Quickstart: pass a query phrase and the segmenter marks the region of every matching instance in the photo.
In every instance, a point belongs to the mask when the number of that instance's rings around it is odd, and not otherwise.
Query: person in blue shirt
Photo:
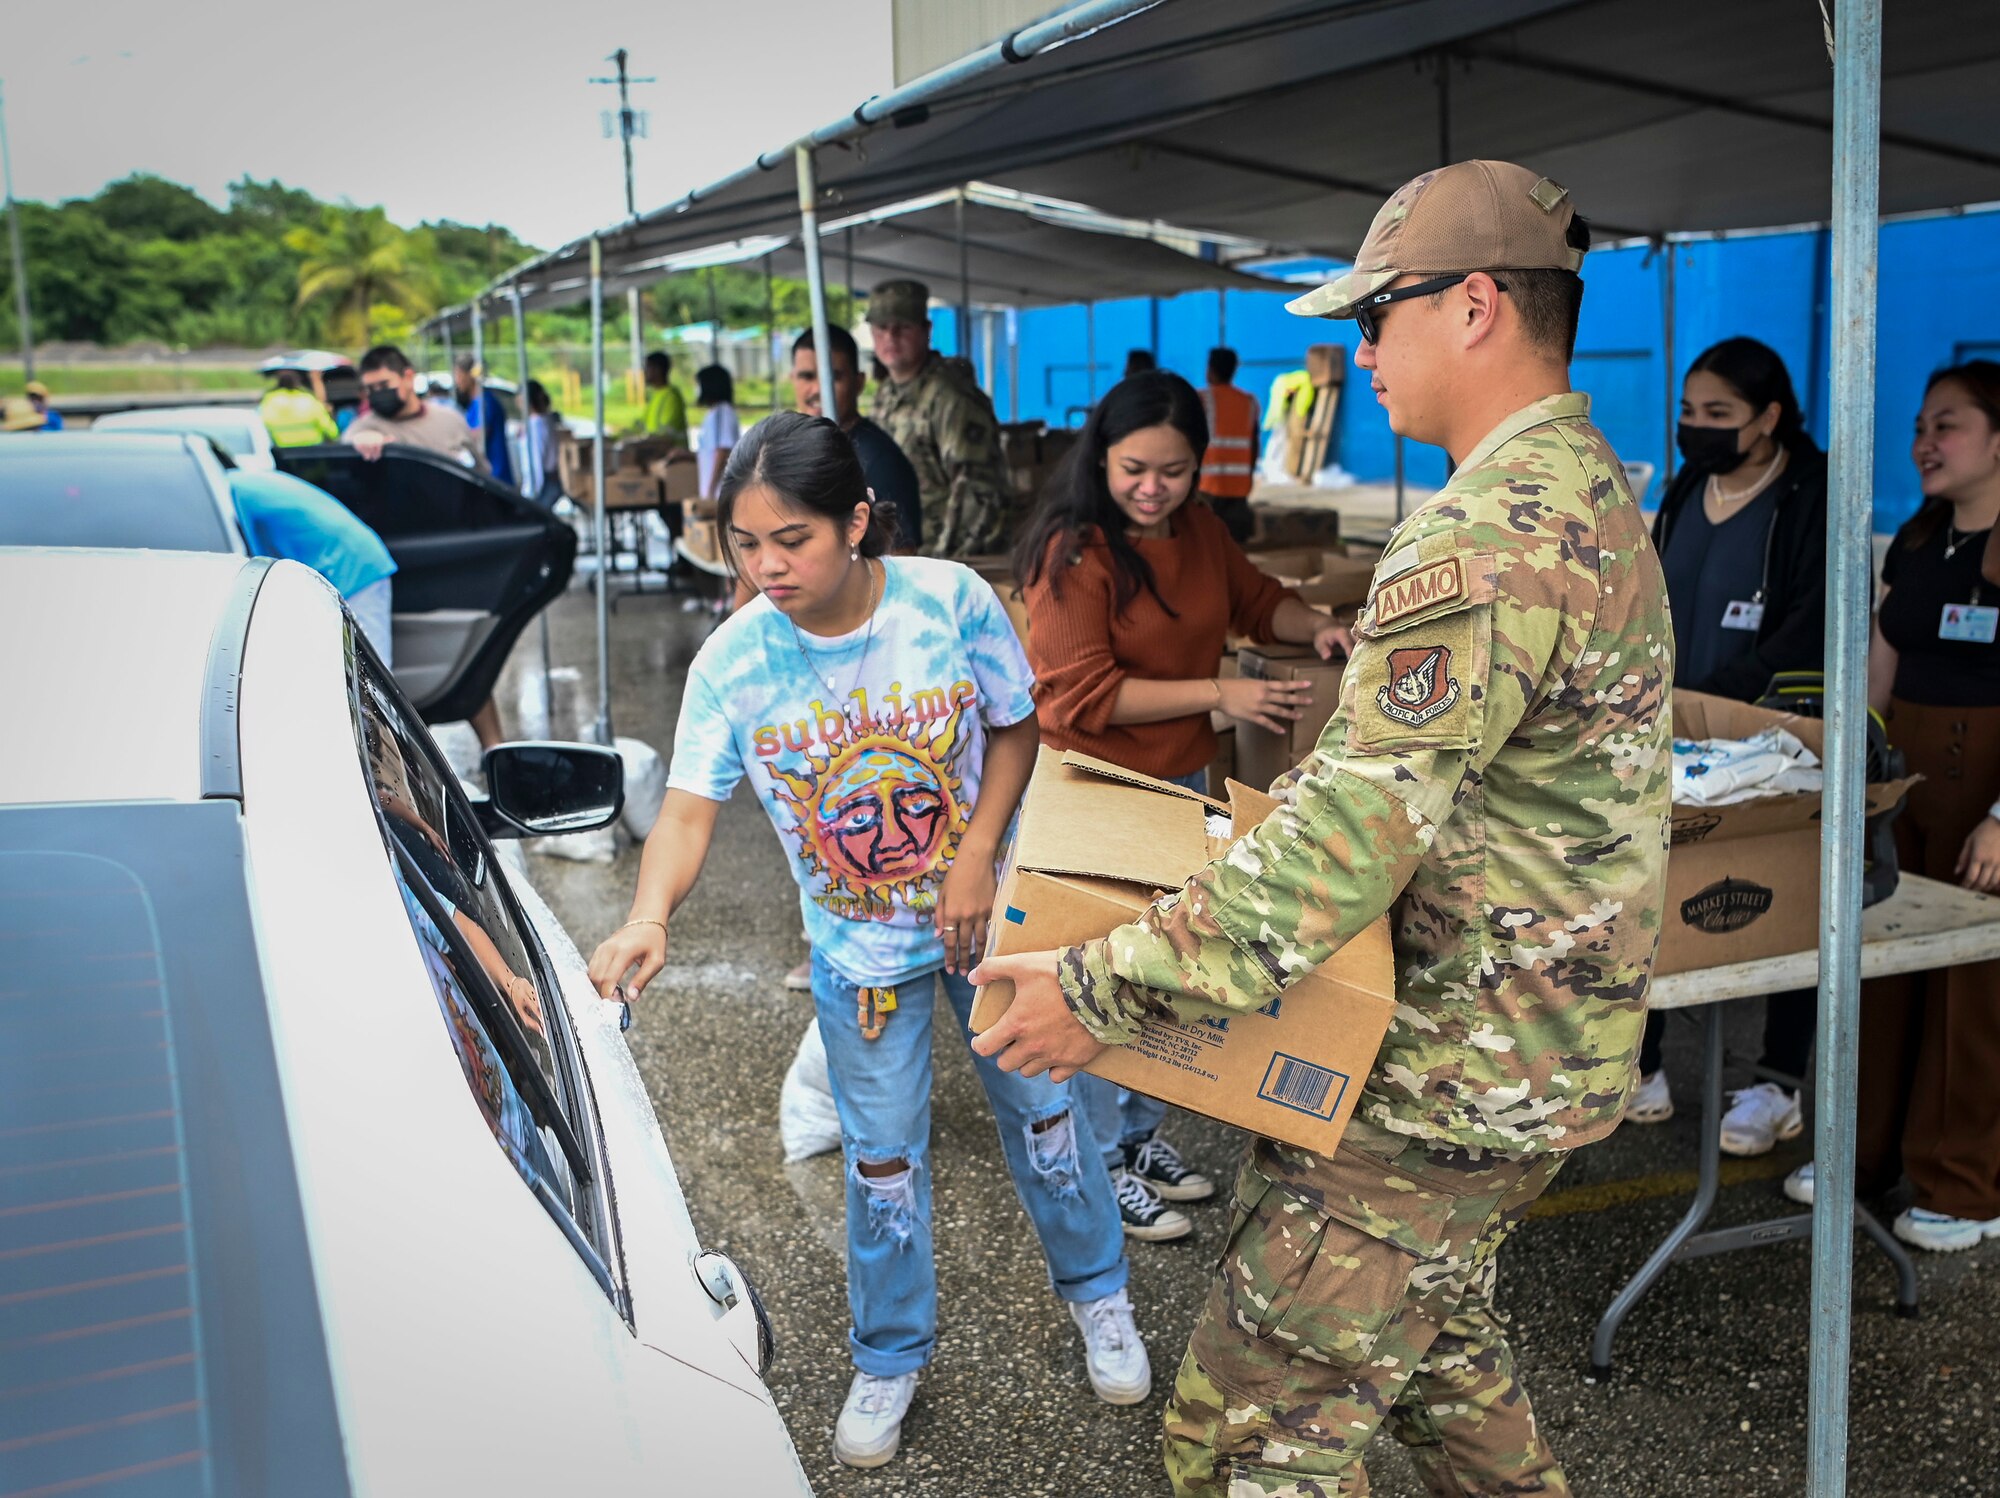
[[[229,480],[240,525],[253,555],[296,561],[317,571],[335,588],[386,668],[391,668],[391,578],[398,566],[379,536],[329,493],[288,473],[230,470]]]
[[[479,436],[492,476],[498,481],[511,487],[516,486],[507,434],[505,409],[498,397],[482,386],[479,365],[471,354],[460,354],[454,360],[453,377],[457,403],[467,423]]]
[[[24,392],[30,404],[43,418],[41,430],[50,432],[63,431],[65,423],[62,414],[50,405],[49,388],[39,380],[31,380],[24,386]]]

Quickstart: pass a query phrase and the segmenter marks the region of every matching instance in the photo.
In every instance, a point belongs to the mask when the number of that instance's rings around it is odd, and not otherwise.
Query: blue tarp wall
[[[1351,321],[1303,321],[1284,312],[1282,293],[1196,293],[1019,312],[1019,401],[1010,387],[1004,335],[996,348],[994,398],[1001,418],[1075,424],[1094,397],[1120,377],[1128,349],[1151,349],[1162,365],[1198,381],[1220,329],[1242,359],[1238,382],[1262,399],[1274,374],[1301,366],[1308,343],[1339,342],[1351,349],[1358,336]],[[1973,357],[2000,357],[2000,211],[1890,223],[1882,228],[1875,481],[1877,527],[1891,531],[1915,510],[1919,498],[1908,454],[1909,435],[1926,376],[1935,368]],[[1676,244],[1676,361],[1681,370],[1709,344],[1740,333],[1760,338],[1781,353],[1793,375],[1810,432],[1825,446],[1829,362],[1826,321],[1830,242],[1825,230]],[[1572,378],[1592,395],[1594,415],[1622,456],[1662,466],[1669,435],[1663,357],[1663,278],[1660,257],[1642,247],[1592,253],[1585,267],[1587,289]],[[1351,366],[1331,457],[1363,482],[1392,478],[1394,442],[1382,413]],[[1443,481],[1444,461],[1437,449],[1408,447],[1408,480],[1427,489]],[[955,314],[937,314],[937,343],[948,352],[956,348]],[[1266,272],[1290,276],[1309,267],[1289,264]]]

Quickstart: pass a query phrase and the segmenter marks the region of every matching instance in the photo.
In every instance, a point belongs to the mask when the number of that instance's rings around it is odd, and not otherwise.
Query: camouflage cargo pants
[[[1559,1169],[1563,1155],[1475,1160],[1464,1151],[1415,1148],[1357,1120],[1335,1156],[1313,1156],[1262,1141],[1235,1183],[1235,1223],[1165,1413],[1165,1456],[1174,1491],[1183,1498],[1325,1498],[1369,1491],[1362,1456],[1383,1421],[1416,1458],[1430,1492],[1440,1495],[1569,1494],[1566,1478],[1538,1430],[1492,1302],[1496,1249]]]

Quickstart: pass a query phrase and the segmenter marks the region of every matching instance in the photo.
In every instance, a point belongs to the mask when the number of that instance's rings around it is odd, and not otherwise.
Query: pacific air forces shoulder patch
[[[1368,605],[1357,622],[1355,651],[1348,672],[1353,694],[1348,701],[1348,747],[1363,752],[1424,748],[1463,748],[1477,743],[1491,650],[1491,606],[1496,595],[1492,556],[1452,549],[1450,538],[1427,538],[1426,543],[1385,559]]]

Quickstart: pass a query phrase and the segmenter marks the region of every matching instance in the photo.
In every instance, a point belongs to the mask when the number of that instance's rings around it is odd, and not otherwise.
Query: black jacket
[[[1825,587],[1827,468],[1825,455],[1811,446],[1794,450],[1783,474],[1775,481],[1776,501],[1764,544],[1762,603],[1766,606],[1753,649],[1716,673],[1711,681],[1677,683],[1692,689],[1747,702],[1763,695],[1775,672],[1823,669],[1825,650]],[[1684,468],[1678,472],[1663,499],[1652,529],[1656,546],[1663,554],[1672,528],[1689,504],[1701,504],[1706,475]]]

